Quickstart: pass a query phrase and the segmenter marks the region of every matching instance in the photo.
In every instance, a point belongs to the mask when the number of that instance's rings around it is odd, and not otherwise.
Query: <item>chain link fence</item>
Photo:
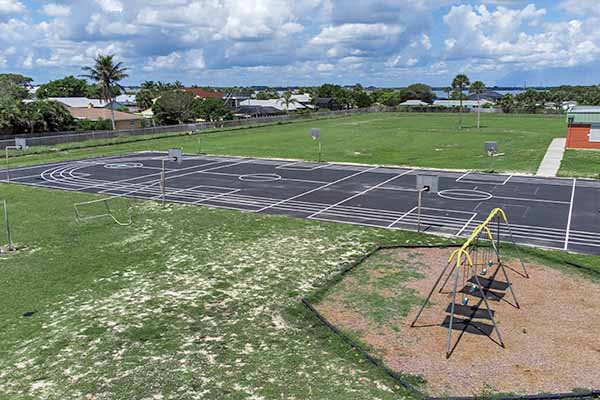
[[[262,117],[190,124],[119,130],[79,132],[63,132],[16,135],[26,139],[29,146],[53,146],[62,144],[95,140],[110,139],[131,136],[156,136],[194,131],[194,125],[197,133],[213,129],[222,129],[266,125],[279,122],[309,120],[314,120],[324,118],[346,116],[364,113],[385,112],[396,111],[390,107],[371,107],[367,108],[300,114],[289,114],[266,117]],[[15,145],[14,137],[0,140],[0,149]]]

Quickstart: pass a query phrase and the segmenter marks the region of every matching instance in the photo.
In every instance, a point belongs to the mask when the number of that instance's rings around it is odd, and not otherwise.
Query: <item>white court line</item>
[[[501,185],[506,185],[510,179],[515,175],[511,174]]]
[[[572,192],[571,199],[569,214],[567,224],[565,241],[563,249],[568,251],[568,248],[570,232],[574,202],[574,201],[576,186],[577,179],[574,179],[573,182]]]
[[[190,204],[196,205],[200,204],[200,203],[218,199],[226,196],[235,194],[241,191],[241,189],[237,189],[229,192],[224,193],[210,197],[206,199],[196,201]]]
[[[333,185],[344,181],[354,177],[373,170],[374,170],[380,167],[376,166],[356,173],[340,179],[327,184],[305,192],[299,194],[290,198],[280,201],[274,204],[260,209],[256,211],[258,213],[292,200],[299,198],[312,193]]]
[[[403,176],[411,173],[415,171],[414,168],[413,170],[407,171],[399,175],[397,175],[377,185],[371,187],[363,191],[334,204],[327,207],[322,210],[307,217],[310,219],[333,208],[349,201],[355,198],[363,195],[384,185],[390,182]]]
[[[468,227],[475,218],[476,218],[477,214],[475,213],[462,228],[455,236],[459,237]]]
[[[468,171],[462,175],[458,178],[457,177],[456,182],[458,182],[465,177],[471,173],[471,171]]]
[[[417,207],[414,207],[401,216],[388,226],[387,228],[391,228],[402,220],[406,217],[411,213],[417,209]]]
[[[280,169],[298,171],[309,171],[307,172],[314,171],[320,169],[325,168],[330,165],[328,164],[330,163],[321,163],[321,164],[311,168],[305,168],[299,167],[293,168],[292,166],[300,164],[319,164],[317,163],[312,163],[305,161],[297,161],[295,162],[294,162],[277,166],[275,169]]]

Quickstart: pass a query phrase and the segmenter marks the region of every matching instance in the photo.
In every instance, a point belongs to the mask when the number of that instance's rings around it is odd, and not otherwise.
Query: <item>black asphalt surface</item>
[[[167,163],[167,201],[269,214],[280,214],[311,219],[394,229],[416,230],[417,218],[416,176],[420,174],[439,175],[439,192],[423,194],[422,223],[426,232],[465,237],[497,206],[507,211],[516,242],[543,247],[600,255],[600,182],[583,180],[456,172],[321,163],[295,162],[234,157],[186,156],[182,164]],[[138,198],[159,200],[161,196],[160,185],[161,160],[165,153],[145,153],[50,164],[10,170],[10,182],[21,184],[115,196],[124,195]],[[0,171],[0,181],[6,182],[6,171]]]

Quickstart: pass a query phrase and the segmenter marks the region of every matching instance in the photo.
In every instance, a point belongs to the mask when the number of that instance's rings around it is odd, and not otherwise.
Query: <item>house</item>
[[[435,100],[433,105],[438,107],[455,108],[459,108],[461,104],[460,100]],[[476,109],[478,108],[478,101],[474,100],[462,100],[462,107],[465,109]],[[482,107],[486,105],[492,105],[493,103],[488,100],[482,99],[479,103],[480,106]]]
[[[499,101],[503,96],[503,95],[499,93],[494,91],[489,90],[484,93],[480,94],[479,97],[482,100],[486,100],[492,103],[495,103]],[[478,96],[477,94],[472,94],[467,98],[470,100],[477,100]]]
[[[600,149],[600,107],[596,106],[577,106],[569,110],[567,115],[568,127],[567,142],[566,147],[573,149]]]
[[[107,108],[95,108],[91,107],[87,108],[82,107],[76,108],[68,107],[68,110],[75,119],[82,120],[96,121],[103,120],[111,120],[112,116],[111,110]],[[143,117],[136,115],[118,111],[114,111],[116,129],[131,129],[142,128],[142,123]]]
[[[399,104],[400,106],[415,107],[425,107],[429,106],[429,104],[420,100],[408,100],[404,102]]]
[[[116,102],[124,106],[128,107],[137,105],[136,99],[136,95],[135,95],[123,94],[125,95],[120,95],[115,98]]]
[[[91,99],[83,97],[51,97],[46,100],[59,102],[69,108],[107,108],[111,105],[109,103],[102,100],[96,99]]]
[[[246,118],[261,117],[278,115],[285,114],[285,111],[272,107],[266,106],[242,105],[234,110],[234,115],[239,118]]]
[[[295,111],[306,108],[305,106],[299,103],[290,103],[288,108],[286,110],[286,105],[284,100],[282,99],[259,100],[253,99],[248,99],[240,103],[240,107],[246,106],[270,107],[282,111]]]
[[[202,88],[195,87],[191,88],[183,88],[182,90],[193,94],[197,97],[203,99],[214,98],[223,99],[227,96],[226,95],[222,93],[214,91],[209,91]]]
[[[229,94],[225,96],[224,100],[226,105],[233,109],[240,107],[241,102],[242,102],[251,98],[253,96],[250,94],[241,94],[237,93],[239,94]]]
[[[333,111],[338,110],[339,108],[335,103],[333,98],[325,97],[320,97],[316,99],[316,108],[319,109],[327,109]]]

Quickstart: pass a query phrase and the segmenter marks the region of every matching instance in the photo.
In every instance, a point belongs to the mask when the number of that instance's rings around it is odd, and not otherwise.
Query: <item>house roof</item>
[[[202,88],[183,88],[184,91],[192,93],[198,97],[203,98],[216,98],[223,99],[226,95],[220,92],[208,91]]]
[[[126,95],[120,95],[116,97],[116,102],[122,104],[127,105],[132,104],[130,105],[135,105],[136,103],[136,96],[134,95],[130,95],[124,94]]]
[[[97,121],[101,119],[107,120],[111,120],[111,110],[106,108],[67,108],[73,117],[77,119],[82,119],[94,121]],[[138,115],[131,114],[118,111],[114,111],[115,121],[119,121],[138,120],[143,118]]]
[[[273,107],[253,106],[246,105],[236,108],[235,113],[238,114],[248,114],[269,115],[274,115],[281,114],[283,111]]]
[[[286,108],[285,103],[283,99],[258,100],[252,99],[248,99],[240,102],[240,106],[252,106],[267,107],[271,107],[281,111],[284,111]],[[306,108],[305,106],[299,103],[290,103],[287,111],[293,111]]]
[[[456,107],[460,107],[460,101],[458,100],[438,100],[434,101],[434,106]],[[465,107],[477,107],[478,103],[476,100],[463,100],[462,104],[464,108]],[[480,105],[491,104],[493,103],[485,99],[481,99],[480,104]]]
[[[400,104],[400,105],[407,106],[428,106],[429,104],[420,100],[416,99],[418,100],[408,100]]]
[[[110,104],[102,100],[96,99],[91,99],[83,97],[52,97],[47,100],[59,102],[70,108],[88,108],[92,107],[97,108],[102,108],[106,107]]]
[[[297,95],[293,95],[290,97],[301,103],[309,103],[312,101],[312,97],[308,94],[295,94]]]

